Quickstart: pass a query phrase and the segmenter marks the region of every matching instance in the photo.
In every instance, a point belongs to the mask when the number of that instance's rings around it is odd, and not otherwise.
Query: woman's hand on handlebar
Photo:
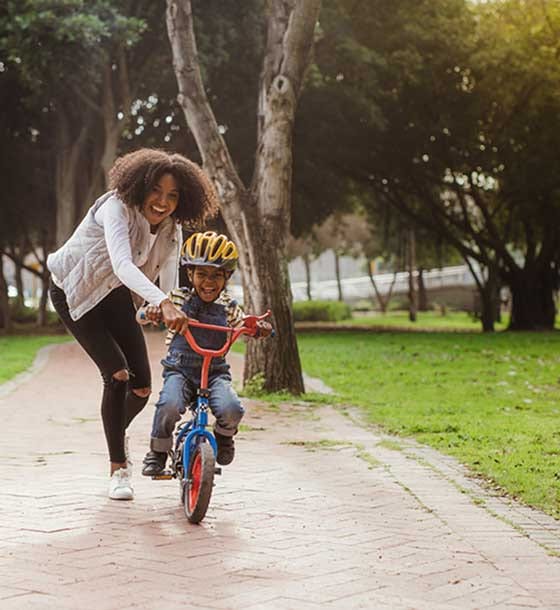
[[[173,304],[170,299],[166,299],[160,303],[163,320],[166,325],[171,331],[182,332],[184,327],[187,325],[187,318],[186,314]]]
[[[144,309],[144,314],[146,319],[150,321],[153,325],[157,325],[161,323],[162,319],[162,312],[160,306],[148,305]]]

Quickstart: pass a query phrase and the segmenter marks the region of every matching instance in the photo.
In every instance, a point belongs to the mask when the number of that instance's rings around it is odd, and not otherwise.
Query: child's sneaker
[[[234,440],[232,436],[226,436],[219,433],[215,431],[215,437],[217,445],[217,455],[216,459],[218,464],[222,465],[226,465],[230,464],[233,460],[235,455],[235,451]]]
[[[130,478],[130,474],[129,469],[121,468],[113,472],[110,480],[109,491],[109,498],[116,500],[133,500],[133,490]]]
[[[167,457],[167,453],[159,452],[151,450],[146,454],[143,460],[144,467],[142,471],[142,475],[147,476],[157,476],[163,473],[165,469]]]

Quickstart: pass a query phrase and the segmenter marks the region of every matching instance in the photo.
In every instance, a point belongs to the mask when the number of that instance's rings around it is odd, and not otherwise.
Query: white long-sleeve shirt
[[[115,274],[122,283],[149,303],[159,305],[164,299],[168,298],[166,293],[149,280],[133,261],[129,232],[129,217],[130,211],[118,198],[114,197],[106,201],[96,212],[94,216],[97,223],[103,227],[107,248],[113,269]],[[161,276],[169,273],[169,266],[174,274],[177,261],[174,252],[162,264],[160,272],[160,286],[165,287],[165,278]],[[157,238],[157,234],[150,234],[150,244],[145,259],[147,259]],[[149,223],[142,215],[139,222],[144,222],[149,229]],[[170,286],[173,287],[173,279]]]

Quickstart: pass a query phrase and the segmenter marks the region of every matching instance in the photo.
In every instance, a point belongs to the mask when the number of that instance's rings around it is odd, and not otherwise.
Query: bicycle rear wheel
[[[183,499],[185,514],[189,522],[194,523],[198,523],[204,518],[210,501],[213,485],[215,466],[215,459],[214,452],[210,444],[205,440],[201,440],[197,444],[192,453],[189,464],[187,482],[184,492]]]

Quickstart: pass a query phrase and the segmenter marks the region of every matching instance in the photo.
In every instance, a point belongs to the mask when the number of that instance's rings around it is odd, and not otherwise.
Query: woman
[[[197,224],[217,211],[217,197],[210,181],[197,165],[180,155],[153,149],[141,149],[117,159],[109,174],[110,190],[96,201],[68,241],[48,257],[47,265],[51,273],[50,295],[53,305],[67,328],[97,365],[103,380],[101,412],[111,463],[109,493],[111,499],[132,500],[133,492],[125,448],[125,430],[147,402],[151,389],[151,377],[146,346],[142,332],[135,320],[135,307],[146,301],[150,304],[160,306],[165,324],[172,330],[181,330],[186,317],[168,298],[166,293],[175,286],[181,237],[180,224],[186,221]],[[159,287],[153,283],[159,279]]]

